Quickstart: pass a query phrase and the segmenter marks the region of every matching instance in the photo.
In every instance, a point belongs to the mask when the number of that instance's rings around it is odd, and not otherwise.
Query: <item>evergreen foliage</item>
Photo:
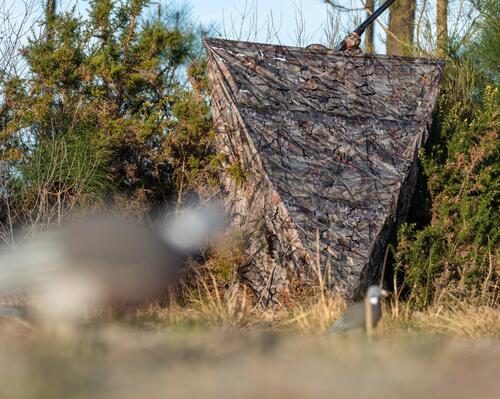
[[[205,98],[207,88],[199,49],[200,28],[192,22],[187,9],[159,8],[155,15],[147,16],[149,0],[90,0],[87,18],[79,17],[74,11],[58,13],[46,12],[42,33],[33,35],[22,51],[29,72],[22,76],[8,76],[2,84],[4,89],[0,111],[2,159],[9,163],[9,171],[18,185],[35,190],[42,181],[46,192],[58,192],[61,186],[81,187],[71,192],[73,202],[79,206],[89,205],[88,201],[105,200],[112,202],[118,196],[135,201],[139,198],[146,210],[176,195],[177,189],[182,193],[208,181],[213,182],[217,166],[212,144],[213,135],[208,108]]]
[[[421,153],[422,184],[426,184],[430,197],[430,223],[423,226],[414,223],[405,225],[400,229],[396,265],[399,270],[404,272],[406,285],[410,291],[411,304],[421,308],[448,298],[495,304],[499,297],[499,271],[497,262],[500,245],[500,214],[499,210],[500,178],[499,106],[500,101],[498,65],[499,55],[498,45],[493,45],[492,38],[499,37],[500,19],[497,2],[485,0],[478,5],[483,16],[479,22],[477,35],[471,43],[456,47],[457,51],[449,56],[435,123],[434,133],[428,149]],[[417,196],[414,207],[423,207]]]

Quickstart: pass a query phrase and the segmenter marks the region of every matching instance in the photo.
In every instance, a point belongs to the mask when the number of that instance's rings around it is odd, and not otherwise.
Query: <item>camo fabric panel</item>
[[[388,237],[406,212],[415,186],[416,170],[416,152],[425,139],[436,97],[443,65],[440,61],[397,57],[345,54],[323,49],[309,49],[210,39],[205,40],[209,65],[209,74],[213,88],[212,104],[220,149],[227,154],[229,165],[238,164],[246,174],[245,182],[238,186],[226,175],[228,211],[234,216],[235,224],[251,231],[250,243],[265,240],[265,245],[255,248],[245,275],[257,292],[269,299],[297,280],[315,276],[318,249],[330,285],[347,297],[352,298],[377,275]]]

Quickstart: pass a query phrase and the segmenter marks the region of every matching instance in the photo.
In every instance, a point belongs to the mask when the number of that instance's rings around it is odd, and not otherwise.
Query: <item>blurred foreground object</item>
[[[75,222],[0,253],[0,296],[25,292],[32,294],[37,316],[44,319],[65,320],[77,320],[107,307],[118,309],[141,304],[166,292],[178,280],[181,269],[188,258],[199,250],[200,246],[209,240],[213,232],[220,226],[218,217],[213,211],[203,210],[183,210],[156,232],[137,223],[105,217]]]
[[[355,331],[360,331],[364,330],[368,335],[375,328],[381,317],[381,296],[385,297],[389,296],[389,292],[376,285],[371,285],[368,289],[364,301],[355,303],[347,309],[343,316],[336,320],[334,324],[329,329],[327,333],[329,335],[343,335],[351,333]]]
[[[18,337],[19,338],[30,337],[33,330],[34,322],[33,315],[30,308],[26,306],[0,306],[0,336]]]

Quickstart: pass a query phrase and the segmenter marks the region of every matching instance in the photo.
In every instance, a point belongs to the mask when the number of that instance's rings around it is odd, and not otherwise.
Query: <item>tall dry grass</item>
[[[208,329],[221,327],[245,330],[262,330],[278,332],[296,332],[307,335],[322,335],[335,320],[342,315],[349,305],[344,299],[325,288],[320,277],[316,282],[311,282],[305,294],[294,295],[290,293],[285,302],[271,307],[264,307],[249,289],[243,285],[234,283],[229,286],[221,286],[213,270],[204,273],[198,272],[190,285],[183,285],[176,294],[171,296],[168,304],[155,303],[139,309],[135,313],[127,315],[127,320],[144,327],[175,329],[193,328]],[[411,302],[403,301],[398,297],[400,293],[395,293],[383,303],[383,316],[375,332],[376,337],[414,336],[419,335],[436,334],[459,338],[500,338],[500,311],[496,305],[482,306],[448,298],[440,302],[436,302],[422,311],[413,307]]]

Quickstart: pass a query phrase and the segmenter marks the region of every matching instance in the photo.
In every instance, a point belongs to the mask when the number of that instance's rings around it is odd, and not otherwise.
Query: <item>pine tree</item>
[[[174,196],[179,186],[183,192],[205,182],[212,174],[206,172],[215,156],[211,140],[213,136],[205,93],[200,87],[201,72],[187,74],[192,84],[187,84],[185,76],[191,61],[201,59],[198,42],[200,34],[198,27],[192,23],[186,10],[167,8],[154,17],[146,17],[150,0],[127,0],[119,3],[109,0],[90,0],[88,17],[82,19],[73,12],[56,12],[55,0],[48,0],[43,32],[30,38],[22,53],[29,69],[27,75],[10,78],[5,84],[0,117],[2,125],[0,136],[3,160],[9,155],[9,165],[24,196],[20,201],[32,196],[31,208],[40,201],[40,192],[54,193],[43,200],[49,209],[89,205],[99,201],[123,198],[144,208],[151,208]],[[186,166],[179,172],[179,164],[183,162]]]

